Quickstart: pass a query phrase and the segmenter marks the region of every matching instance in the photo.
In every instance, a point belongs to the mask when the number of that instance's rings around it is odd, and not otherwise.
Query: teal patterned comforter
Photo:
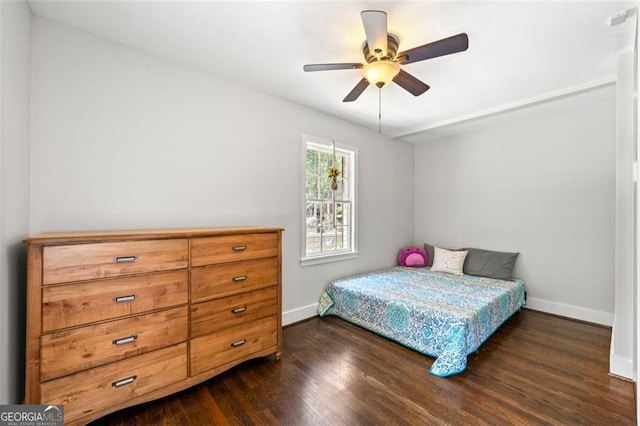
[[[430,368],[431,374],[444,377],[461,372],[466,368],[468,354],[473,352],[507,319],[525,304],[524,283],[519,280],[507,281],[467,275],[458,276],[437,272],[430,272],[428,268],[410,268],[399,266],[337,280],[331,283],[321,297],[318,309],[319,316],[334,315],[402,344],[424,354],[437,358]]]

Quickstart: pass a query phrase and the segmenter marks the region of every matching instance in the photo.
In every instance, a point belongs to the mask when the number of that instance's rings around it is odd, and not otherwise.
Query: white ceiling
[[[429,130],[579,90],[600,86],[615,80],[617,52],[632,48],[636,16],[613,28],[609,21],[612,15],[636,6],[634,1],[551,1],[469,1],[465,2],[403,1],[154,1],[82,0],[72,1],[30,0],[33,14],[98,35],[161,57],[370,128],[378,130],[378,89],[371,86],[354,102],[344,104],[342,100],[361,78],[360,70],[350,70],[304,73],[301,67],[308,63],[364,62],[361,49],[365,36],[360,17],[360,10],[376,9],[388,12],[388,31],[400,37],[400,51],[463,32],[469,35],[469,49],[464,52],[407,65],[402,68],[432,86],[424,95],[414,97],[393,83],[382,89],[382,133],[416,142],[428,139]]]

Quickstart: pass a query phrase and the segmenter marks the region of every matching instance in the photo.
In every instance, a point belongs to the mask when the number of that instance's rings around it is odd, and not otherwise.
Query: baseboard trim
[[[619,378],[623,378],[631,381],[635,381],[635,374],[632,360],[623,358],[618,356],[610,356],[610,374]]]
[[[604,312],[571,305],[554,302],[536,298],[528,297],[526,307],[535,310],[566,317],[611,327],[613,324],[613,313]]]
[[[287,325],[310,318],[317,315],[318,302],[313,304],[309,305],[283,312],[283,318],[282,320],[283,326]]]

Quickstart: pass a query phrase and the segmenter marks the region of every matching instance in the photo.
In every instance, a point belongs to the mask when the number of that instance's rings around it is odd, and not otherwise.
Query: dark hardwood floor
[[[447,378],[439,378],[428,374],[432,359],[334,317],[316,318],[285,328],[283,332],[284,349],[281,361],[276,363],[272,357],[249,361],[198,386],[163,399],[121,411],[96,421],[93,425],[224,425],[421,425],[442,424],[541,425],[635,425],[634,384],[607,375],[611,329],[565,319],[525,309],[510,319],[473,354],[469,356],[467,369],[463,373]]]

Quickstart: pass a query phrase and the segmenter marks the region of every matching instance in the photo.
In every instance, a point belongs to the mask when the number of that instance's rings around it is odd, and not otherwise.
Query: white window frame
[[[357,170],[358,154],[358,149],[355,147],[336,142],[335,147],[337,151],[346,151],[352,153],[353,159],[351,166],[352,174],[351,179],[349,179],[349,190],[352,195],[351,200],[351,215],[350,219],[351,245],[350,250],[346,251],[322,253],[310,255],[307,255],[307,236],[306,232],[307,228],[306,167],[306,154],[308,144],[315,145],[324,149],[333,149],[333,142],[330,140],[309,135],[303,135],[302,140],[302,156],[301,160],[302,178],[302,196],[301,211],[300,215],[301,219],[301,257],[300,262],[301,266],[307,266],[325,263],[357,258],[358,254],[357,245],[357,180],[358,174]]]

